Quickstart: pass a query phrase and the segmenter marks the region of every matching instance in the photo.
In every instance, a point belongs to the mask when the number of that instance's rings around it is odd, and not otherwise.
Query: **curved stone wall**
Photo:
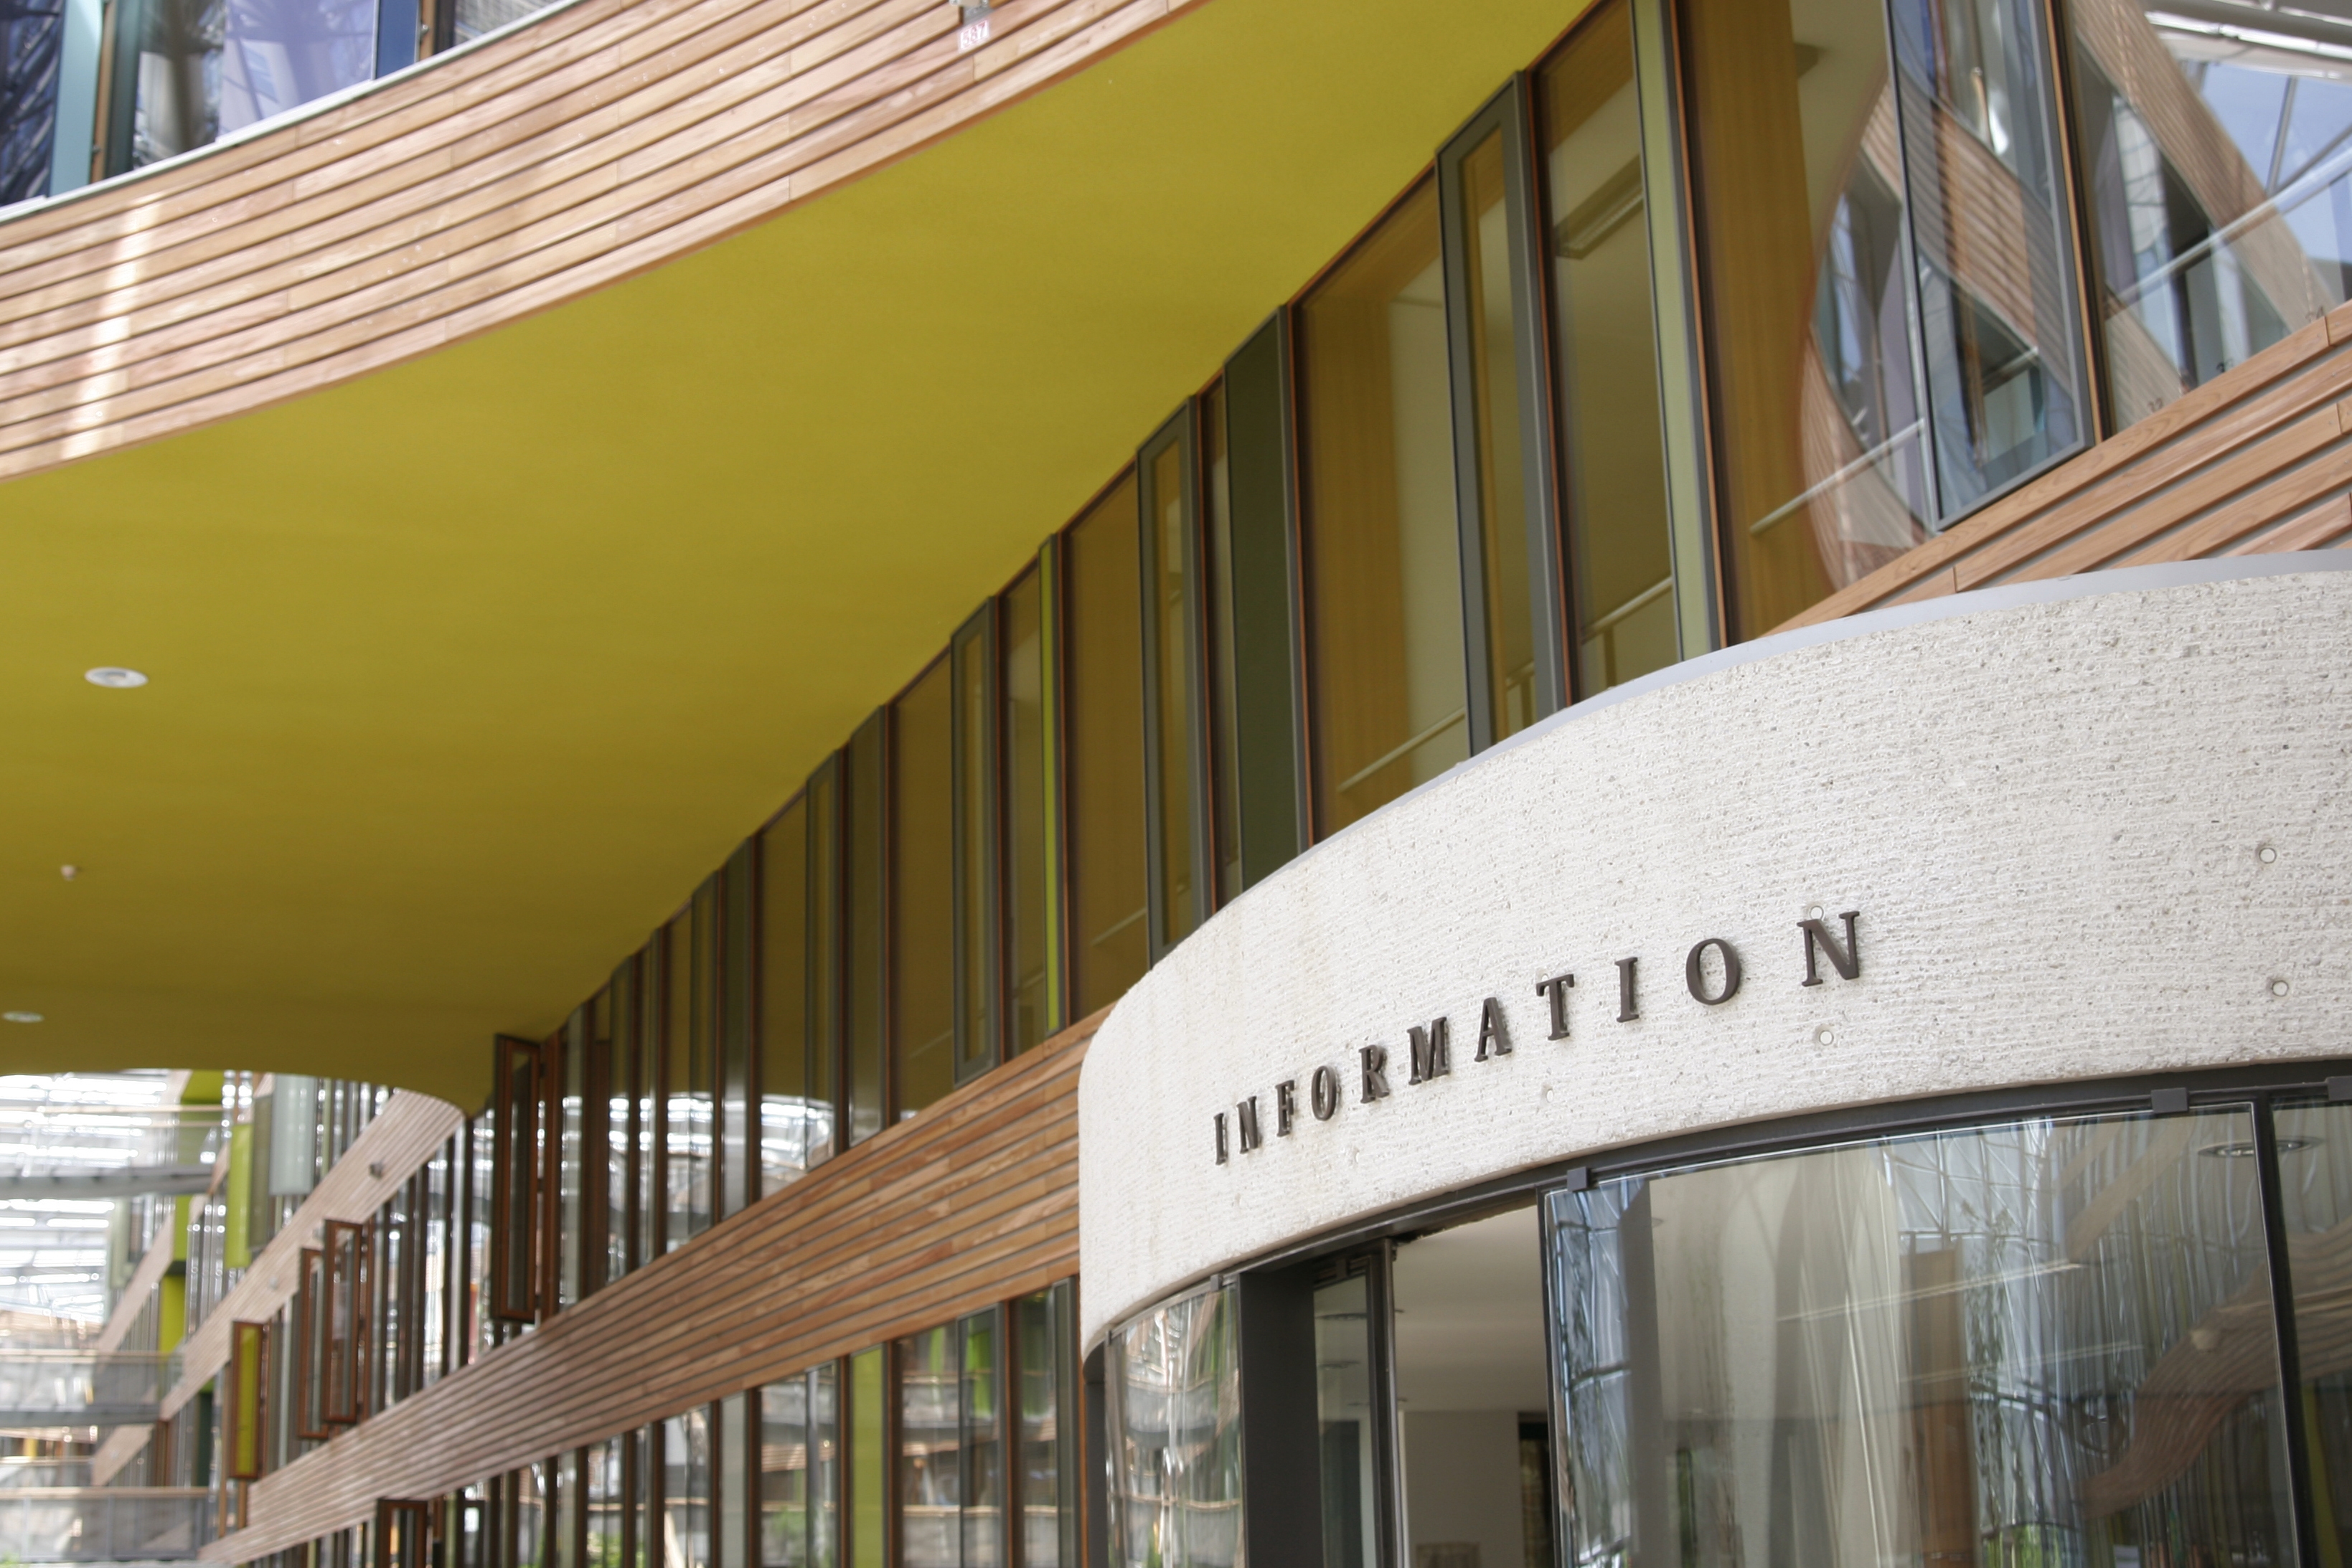
[[[1081,1248],[1086,1337],[1190,1281],[1323,1231],[1503,1174],[1670,1135],[1920,1095],[2344,1052],[2352,988],[2352,839],[2343,828],[2352,759],[2352,564],[2329,555],[2143,569],[1942,599],[1748,644],[1570,710],[1325,842],[1219,914],[1122,1000],[1094,1042],[1080,1082]],[[1447,1071],[1412,1079],[1444,1019]],[[1255,1096],[1260,1144],[1246,1148],[1244,1106]],[[1631,1019],[1620,978],[1633,959]]]

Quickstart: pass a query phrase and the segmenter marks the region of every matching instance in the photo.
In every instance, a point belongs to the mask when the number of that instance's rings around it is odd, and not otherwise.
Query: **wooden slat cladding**
[[[325,1220],[365,1221],[464,1124],[464,1113],[433,1097],[407,1091],[396,1091],[252,1263],[238,1284],[225,1296],[181,1347],[181,1376],[163,1399],[160,1412],[167,1420],[228,1362],[230,1322],[264,1320],[277,1312],[293,1294],[296,1283],[294,1264],[301,1248],[317,1244],[319,1229]]]
[[[959,50],[956,10],[942,0],[583,0],[507,37],[241,144],[0,225],[0,476],[16,476],[271,403],[499,325],[712,242],[844,180],[880,166],[1111,51],[1195,0],[1011,0],[992,12],[989,44]]]
[[[1072,1276],[1077,1270],[1076,1090],[1078,1070],[1099,1014],[975,1082],[540,1326],[254,1485],[245,1529],[205,1549],[207,1561],[245,1561],[369,1519],[376,1498],[435,1495]]]
[[[2103,569],[2221,556],[2343,547],[2352,535],[2352,306],[2346,305],[1866,576],[1775,630],[1818,623],[1866,610],[2015,581],[2053,578]]]

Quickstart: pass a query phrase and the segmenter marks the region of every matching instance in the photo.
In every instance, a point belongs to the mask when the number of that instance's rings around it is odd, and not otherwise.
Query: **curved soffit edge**
[[[478,1101],[491,1032],[551,1030],[875,704],[887,699],[1266,314],[1340,248],[1490,92],[1571,22],[1580,0],[1501,0],[1450,28],[1401,1],[1213,0],[1160,26],[1160,0],[1013,0],[990,47],[959,56],[931,0],[586,0],[485,47],[212,155],[0,228],[0,443],[34,467],[0,489],[1,702],[17,721],[0,769],[0,1003],[50,1018],[0,1040],[9,1061],[235,1064],[341,1073]],[[149,689],[94,695],[79,673],[101,663],[148,669]]]
[[[2339,1021],[2352,995],[2352,868],[2340,831],[2352,745],[2347,651],[2352,564],[2305,558],[2150,568],[1949,598],[1770,639],[1582,707],[1443,777],[1286,866],[1192,935],[1120,1001],[1092,1044],[1080,1082],[1081,1252],[1087,1343],[1125,1315],[1218,1270],[1349,1223],[1513,1172],[1688,1133],[1925,1095],[2343,1053]],[[1860,972],[1845,979],[1823,956],[1808,988],[1801,920],[1817,908],[1831,926],[1855,909]],[[1737,993],[1709,1003],[1690,990],[1687,956],[1713,937],[1741,956]],[[1410,1027],[1449,1020],[1449,1073],[1412,1083]],[[1498,999],[1512,1051],[1477,1059],[1486,998]],[[1566,1040],[1552,1040],[1544,981],[1569,973]],[[1386,1050],[1388,1096],[1366,1102],[1361,1051]],[[1239,1150],[1239,1105],[1255,1096],[1265,1142]],[[1319,1120],[1311,1086],[1318,1067],[1338,1076],[1339,1103]],[[1620,1022],[1619,960],[1632,957],[1637,1017]],[[1281,1082],[1297,1084],[1293,1130],[1277,1129]],[[1719,952],[1706,953],[1699,986],[1723,988]],[[1217,1114],[1228,1118],[1228,1160],[1216,1160]]]

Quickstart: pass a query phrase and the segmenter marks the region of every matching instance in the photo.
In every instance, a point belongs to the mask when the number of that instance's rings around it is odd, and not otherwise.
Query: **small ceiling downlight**
[[[0,1013],[0,1019],[10,1023],[24,1024],[31,1024],[44,1021],[44,1015],[38,1012],[26,1010],[10,1010]]]
[[[101,666],[85,671],[85,679],[92,685],[113,689],[127,689],[140,687],[148,684],[149,677],[142,672],[125,667]]]

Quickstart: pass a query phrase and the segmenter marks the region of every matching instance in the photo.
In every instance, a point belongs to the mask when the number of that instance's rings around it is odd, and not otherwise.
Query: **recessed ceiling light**
[[[100,666],[85,671],[85,679],[91,684],[103,687],[121,689],[135,688],[148,684],[148,676],[141,672],[124,667]]]
[[[44,1015],[38,1012],[24,1010],[10,1010],[0,1014],[0,1019],[11,1023],[30,1024],[44,1021]]]

